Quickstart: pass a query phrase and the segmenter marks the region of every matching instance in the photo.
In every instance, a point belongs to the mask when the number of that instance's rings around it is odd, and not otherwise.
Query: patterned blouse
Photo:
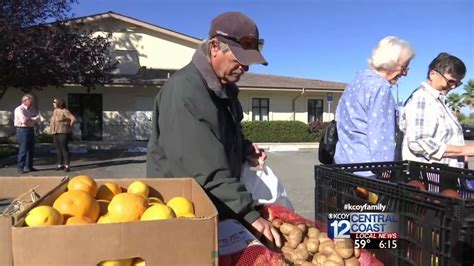
[[[53,112],[50,123],[50,133],[52,134],[65,133],[71,133],[72,129],[70,125],[71,120],[68,118],[72,115],[71,114],[68,109],[63,109],[56,108]]]
[[[402,111],[400,119],[400,129],[405,133],[402,146],[402,155],[404,160],[408,160],[431,163],[432,162],[447,164],[450,166],[464,168],[464,155],[457,158],[449,158],[443,157],[447,145],[456,145],[461,146],[465,145],[462,128],[457,119],[445,102],[445,96],[425,82],[422,82],[420,87],[408,98]]]
[[[384,77],[369,69],[359,72],[354,80],[347,86],[337,107],[336,112],[337,129],[339,139],[336,147],[335,160],[337,164],[346,163],[378,162],[381,161],[393,161],[395,154],[395,121],[396,110],[395,101],[391,92],[392,86]]]

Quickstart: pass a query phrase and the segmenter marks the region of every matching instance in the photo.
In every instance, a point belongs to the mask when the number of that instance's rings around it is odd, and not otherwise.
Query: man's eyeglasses
[[[436,70],[432,70],[437,73],[442,77],[443,77],[449,87],[458,87],[462,85],[463,84],[462,81],[458,80],[450,79],[446,78],[442,73]]]
[[[220,36],[226,39],[231,40],[240,44],[241,47],[246,50],[255,50],[262,51],[264,43],[264,39],[258,39],[252,36],[245,36],[238,39],[232,37],[219,34],[216,36]]]

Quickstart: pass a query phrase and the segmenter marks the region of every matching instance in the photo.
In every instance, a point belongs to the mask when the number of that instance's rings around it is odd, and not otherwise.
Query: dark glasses
[[[252,36],[245,36],[238,39],[232,37],[219,34],[219,35],[216,36],[220,36],[226,39],[231,40],[240,44],[241,47],[246,50],[255,50],[262,51],[264,43],[264,39],[258,39]]]
[[[454,87],[452,86],[458,87],[462,85],[463,83],[459,80],[450,79],[446,78],[442,73],[438,72],[440,71],[432,70],[437,73],[442,77],[444,78],[447,83],[447,85],[450,87]]]

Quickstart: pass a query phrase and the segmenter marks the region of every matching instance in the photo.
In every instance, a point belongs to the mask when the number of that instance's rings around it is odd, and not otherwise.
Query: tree
[[[464,105],[463,98],[457,93],[450,93],[447,97],[447,99],[449,103],[449,105],[453,110],[454,111],[460,110]]]
[[[464,84],[464,88],[465,92],[461,95],[463,99],[463,103],[467,106],[471,107],[472,109],[474,102],[474,80],[469,80],[465,86]]]
[[[71,5],[77,3],[77,0],[0,0],[0,100],[9,87],[18,88],[26,92],[48,86],[55,86],[60,87],[67,83],[80,84],[90,89],[109,80],[108,72],[113,66],[109,63],[108,50],[110,44],[107,37],[94,37],[76,20],[71,20],[72,16],[70,15]]]

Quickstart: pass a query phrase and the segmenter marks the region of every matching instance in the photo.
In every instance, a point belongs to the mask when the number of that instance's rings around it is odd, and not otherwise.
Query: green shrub
[[[16,135],[13,135],[5,137],[0,137],[0,144],[16,144],[18,143],[16,137]]]
[[[242,122],[242,129],[244,134],[247,139],[253,142],[315,142],[318,138],[319,134],[318,130],[311,132],[307,124],[299,121],[257,121],[247,122]]]
[[[41,143],[53,143],[53,136],[51,134],[47,134],[43,133],[44,134],[39,134],[36,138],[36,142]]]
[[[466,115],[461,112],[457,112],[456,115],[456,116],[458,120],[459,121],[461,122],[466,119]]]
[[[8,145],[1,145],[0,148],[0,158],[5,158],[14,155],[18,153],[18,148],[14,146]]]
[[[474,118],[467,118],[463,120],[462,119],[461,124],[466,125],[474,125]]]

